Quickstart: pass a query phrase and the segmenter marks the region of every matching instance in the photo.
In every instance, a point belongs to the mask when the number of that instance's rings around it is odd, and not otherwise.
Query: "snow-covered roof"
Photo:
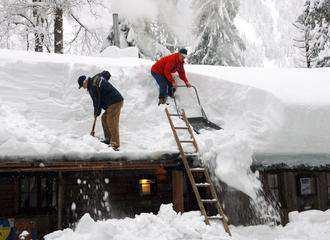
[[[124,155],[131,159],[136,159],[143,155],[157,152],[178,153],[163,107],[157,107],[158,98],[157,87],[150,74],[151,61],[134,58],[116,58],[75,56],[0,50],[0,156],[42,156],[46,158],[53,155],[76,155],[85,156],[97,154]],[[224,130],[216,131],[203,131],[196,136],[202,160],[214,170],[215,175],[231,186],[248,194],[253,198],[260,183],[250,170],[253,154],[257,152],[283,153],[287,152],[298,153],[330,153],[330,129],[328,125],[330,118],[330,69],[281,69],[245,68],[187,65],[186,71],[192,84],[197,87],[199,96],[209,120],[221,126]],[[125,99],[120,121],[121,150],[118,154],[89,135],[93,120],[93,112],[90,96],[83,90],[78,90],[76,79],[80,74],[93,75],[104,69],[110,70],[112,77],[111,81],[120,91]],[[179,105],[186,110],[188,116],[202,115],[192,89],[180,88],[176,94]],[[96,135],[101,138],[103,134],[100,122],[97,122]],[[174,112],[172,101],[168,108]],[[177,124],[183,123],[179,119]]]
[[[311,154],[313,153],[307,154],[271,154],[255,154],[253,157],[253,163],[252,168],[256,170],[297,170],[295,169],[304,170],[319,170],[330,169],[330,154]]]

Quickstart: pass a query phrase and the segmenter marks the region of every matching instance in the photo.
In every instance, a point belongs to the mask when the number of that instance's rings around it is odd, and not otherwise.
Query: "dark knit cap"
[[[79,77],[78,80],[79,90],[83,85],[83,83],[86,78],[86,77],[87,76],[83,75]]]
[[[182,47],[179,51],[179,53],[186,55],[187,55],[187,49],[183,48]]]

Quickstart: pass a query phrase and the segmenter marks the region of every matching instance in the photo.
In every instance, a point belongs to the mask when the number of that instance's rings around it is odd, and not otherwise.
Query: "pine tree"
[[[304,49],[304,54],[307,67],[323,67],[330,66],[330,0],[306,0],[305,5],[304,12],[298,17],[296,27],[302,32],[303,36],[301,39],[295,40],[299,43],[297,47]]]
[[[244,65],[242,54],[242,52],[245,48],[244,44],[238,35],[238,31],[234,25],[233,21],[238,11],[239,4],[237,0],[194,0],[193,7],[196,13],[196,34],[198,38],[195,50],[189,59],[189,62],[199,64],[221,65],[230,66],[240,66]]]

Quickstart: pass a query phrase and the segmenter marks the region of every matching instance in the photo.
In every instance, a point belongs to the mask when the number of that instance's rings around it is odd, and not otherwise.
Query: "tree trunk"
[[[33,15],[35,19],[35,27],[34,31],[35,41],[35,51],[38,52],[43,52],[43,49],[44,35],[41,30],[42,30],[43,20],[39,12],[38,6],[34,6],[33,9]],[[34,3],[43,1],[41,0],[33,0],[32,2]]]
[[[60,8],[56,8],[55,10],[54,29],[54,52],[57,53],[63,54],[63,10]]]
[[[309,36],[309,32],[305,32],[305,46],[306,60],[307,68],[311,68],[311,61],[310,46],[309,44],[310,40]]]

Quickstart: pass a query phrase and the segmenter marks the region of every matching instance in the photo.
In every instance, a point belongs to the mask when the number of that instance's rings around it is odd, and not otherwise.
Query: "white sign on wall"
[[[307,177],[305,178],[300,178],[300,189],[301,195],[308,195],[312,194],[312,183],[311,178],[307,178]]]

